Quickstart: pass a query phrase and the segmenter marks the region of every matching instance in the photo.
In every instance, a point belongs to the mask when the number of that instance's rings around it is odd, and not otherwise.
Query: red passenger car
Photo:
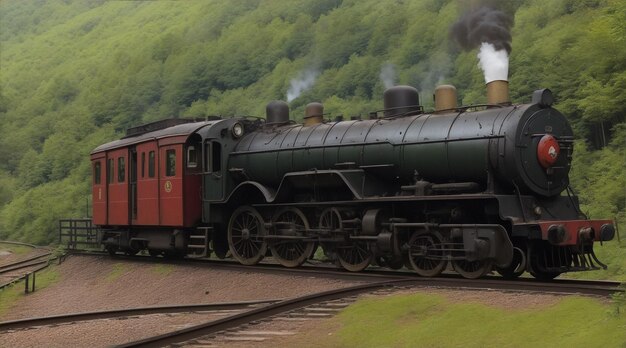
[[[201,140],[193,133],[208,122],[190,122],[190,120],[175,119],[146,125],[130,129],[127,137],[100,146],[91,153],[93,172],[93,222],[107,231],[111,243],[117,246],[109,252],[119,251],[120,239],[129,241],[121,249],[131,254],[145,248],[149,238],[154,239],[153,234],[157,231],[162,231],[162,238],[150,241],[150,252],[156,252],[170,250],[172,246],[186,243],[184,234],[175,232],[197,226],[201,219],[201,158],[199,154]]]

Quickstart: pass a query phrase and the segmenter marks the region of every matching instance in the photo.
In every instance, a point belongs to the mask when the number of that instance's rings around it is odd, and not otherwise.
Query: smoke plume
[[[314,85],[316,79],[319,74],[318,70],[311,69],[300,72],[296,78],[291,79],[289,88],[287,92],[287,102],[291,102],[298,97],[304,92],[309,89]]]
[[[451,27],[451,34],[464,50],[471,50],[475,48],[481,49],[478,55],[480,61],[479,65],[485,74],[485,79],[487,83],[496,80],[507,80],[508,74],[508,56],[511,51],[511,35],[510,30],[513,23],[513,18],[509,15],[501,11],[488,7],[484,6],[465,14]]]
[[[385,89],[387,89],[394,86],[396,78],[395,67],[392,63],[387,62],[382,65],[381,70],[379,76],[385,87]]]
[[[484,42],[481,45],[478,55],[479,61],[479,65],[484,72],[485,80],[486,83],[496,80],[508,80],[508,74],[509,60],[507,51],[503,50],[497,50],[493,44]]]

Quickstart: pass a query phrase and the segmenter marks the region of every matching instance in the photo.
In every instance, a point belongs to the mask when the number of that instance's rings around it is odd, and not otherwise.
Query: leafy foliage
[[[432,107],[431,93],[437,83],[455,83],[463,103],[484,103],[483,77],[477,66],[476,52],[460,52],[448,37],[450,26],[460,14],[458,2],[450,0],[392,1],[364,0],[293,0],[287,4],[277,1],[152,1],[113,2],[97,0],[75,2],[55,1],[0,1],[0,168],[0,237],[46,243],[55,241],[57,218],[84,215],[89,189],[89,151],[98,145],[120,137],[125,127],[169,117],[246,114],[263,115],[265,103],[273,99],[284,99],[291,79],[311,68],[319,73],[315,85],[291,102],[294,118],[300,119],[307,101],[322,101],[330,113],[347,117],[382,108],[383,83],[378,76],[384,63],[395,66],[396,83],[419,87],[424,106]],[[512,100],[526,102],[534,88],[550,87],[559,99],[558,107],[567,114],[579,135],[572,182],[590,216],[625,215],[624,166],[626,97],[625,2],[618,0],[517,0],[506,3],[506,11],[515,12],[511,66]],[[600,127],[606,148],[598,150],[596,145]]]

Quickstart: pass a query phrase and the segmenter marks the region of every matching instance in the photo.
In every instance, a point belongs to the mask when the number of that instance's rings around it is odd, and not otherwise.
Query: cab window
[[[221,169],[221,144],[217,142],[212,142],[210,143],[206,143],[204,148],[205,156],[204,167],[205,165],[205,172],[219,172]]]
[[[189,146],[187,149],[187,167],[190,168],[196,168],[197,166],[197,151],[195,146]]]
[[[217,172],[221,170],[221,146],[219,143],[215,142],[212,145],[212,170],[213,172]]]

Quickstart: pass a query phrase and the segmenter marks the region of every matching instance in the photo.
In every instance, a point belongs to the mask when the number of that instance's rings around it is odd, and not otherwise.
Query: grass
[[[440,295],[415,294],[379,299],[366,299],[355,303],[329,322],[323,334],[317,333],[315,347],[558,347],[626,347],[626,304],[607,304],[595,299],[580,297],[568,297],[546,308],[512,310],[499,308],[476,303],[451,303]]]
[[[24,293],[24,281],[22,280],[0,291],[0,318],[17,303],[18,300],[23,297],[28,295]],[[47,268],[36,273],[36,286],[35,291],[38,291],[47,287],[59,281],[60,275],[54,266],[52,265]]]
[[[112,266],[112,269],[110,273],[106,276],[105,280],[108,282],[113,282],[115,281],[128,271],[127,265],[126,265],[122,263],[117,263]]]

